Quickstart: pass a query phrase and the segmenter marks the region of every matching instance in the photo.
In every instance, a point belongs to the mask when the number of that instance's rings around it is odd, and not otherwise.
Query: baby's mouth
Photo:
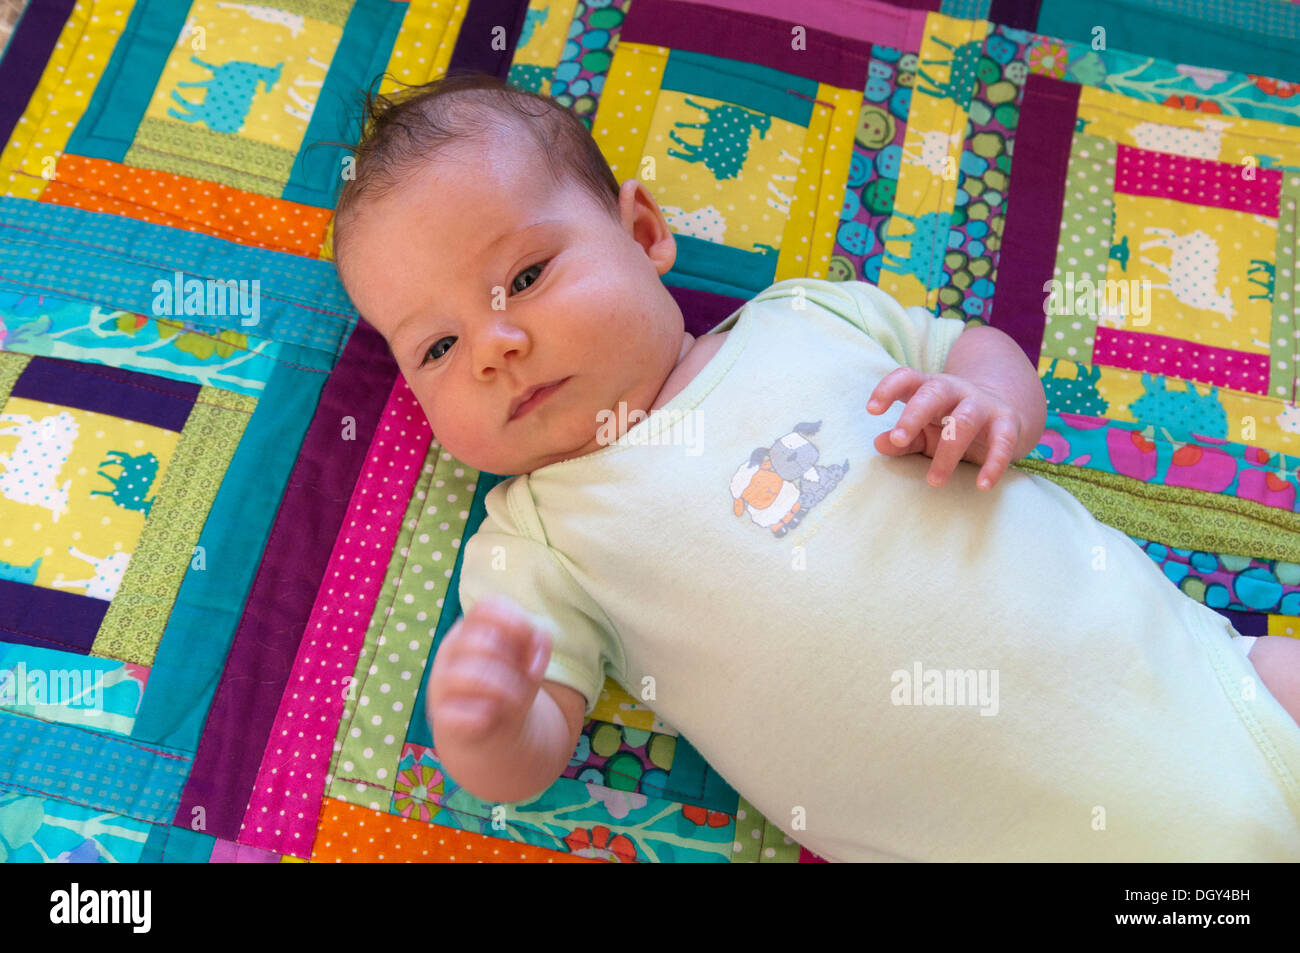
[[[544,384],[536,388],[525,396],[523,400],[519,402],[508,418],[508,422],[520,419],[549,398],[554,393],[570,378],[565,378]]]

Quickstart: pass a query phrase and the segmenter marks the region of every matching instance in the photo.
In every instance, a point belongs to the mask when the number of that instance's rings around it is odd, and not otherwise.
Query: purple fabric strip
[[[75,5],[75,0],[43,0],[27,4],[0,61],[0,143],[7,142],[36,88],[59,36]]]
[[[1036,368],[1041,349],[1045,323],[1043,286],[1053,279],[1071,144],[1074,133],[1080,85],[1030,73],[1019,113],[1007,200],[1007,215],[1001,246],[990,324],[1014,338]]]
[[[506,80],[526,16],[529,0],[472,0],[460,27],[447,73],[450,74],[458,70],[486,72]],[[494,30],[503,25],[506,29],[507,37],[502,49],[493,49]]]
[[[760,15],[676,0],[634,0],[620,34],[621,40],[705,54],[760,65],[845,89],[860,90],[866,86],[872,47],[862,41],[811,28],[806,30],[806,49],[792,49],[790,22]]]
[[[0,642],[58,649],[83,655],[88,655],[108,607],[109,602],[69,592],[0,579]]]
[[[683,313],[686,332],[698,337],[706,333],[726,318],[745,303],[746,299],[698,290],[666,286]]]
[[[92,411],[148,424],[176,432],[182,430],[200,390],[200,385],[100,364],[92,364],[37,356],[33,358],[14,384],[12,396]]]
[[[1042,0],[992,0],[990,11],[987,18],[989,22],[1023,30],[1034,31],[1036,27]]]
[[[1236,631],[1243,636],[1252,636],[1256,637],[1268,635],[1268,613],[1251,613],[1219,608],[1209,607],[1227,619]]]
[[[327,564],[380,417],[399,372],[383,338],[366,323],[359,321],[323,391],[275,520],[204,727],[200,745],[174,821],[182,827],[197,806],[205,808],[209,834],[232,841],[236,839],[279,704]],[[355,418],[355,439],[342,439],[345,417]]]

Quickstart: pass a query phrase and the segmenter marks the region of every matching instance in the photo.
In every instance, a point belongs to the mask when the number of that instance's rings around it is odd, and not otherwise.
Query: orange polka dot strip
[[[311,862],[467,862],[542,863],[601,862],[570,854],[410,819],[326,798],[322,806]]]
[[[258,195],[218,183],[191,178],[164,171],[137,168],[115,162],[66,153],[58,160],[56,175],[40,198],[44,202],[131,217],[156,224],[180,228],[248,245],[311,257],[319,257],[332,212],[327,209]]]

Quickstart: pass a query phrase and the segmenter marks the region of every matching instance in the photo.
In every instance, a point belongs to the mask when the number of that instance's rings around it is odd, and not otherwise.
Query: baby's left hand
[[[919,452],[934,459],[927,478],[931,486],[942,486],[962,459],[983,465],[977,480],[977,487],[987,490],[995,484],[1013,460],[1013,453],[1020,440],[1023,425],[1016,410],[991,392],[963,378],[948,374],[925,374],[909,367],[899,367],[880,381],[870,397],[867,408],[871,414],[885,413],[897,399],[906,403],[893,432],[883,432],[874,439],[874,447],[884,455],[899,456]]]

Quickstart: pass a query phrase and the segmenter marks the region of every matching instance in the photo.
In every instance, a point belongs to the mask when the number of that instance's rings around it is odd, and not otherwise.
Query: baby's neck
[[[726,335],[725,332],[720,334],[710,334],[695,338],[688,333],[684,334],[682,346],[677,363],[662,386],[658,395],[650,408],[651,413],[670,401],[687,386],[694,377],[702,370],[717,351]]]

